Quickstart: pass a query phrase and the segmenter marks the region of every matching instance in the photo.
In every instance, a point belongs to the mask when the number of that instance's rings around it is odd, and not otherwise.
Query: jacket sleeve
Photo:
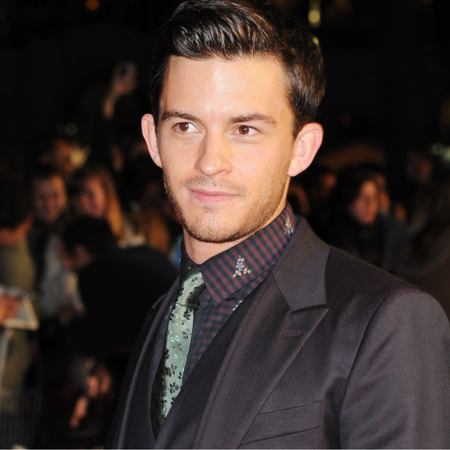
[[[450,448],[450,328],[446,316],[435,300],[420,291],[403,287],[385,299],[371,317],[357,353],[347,385],[339,419],[341,447],[346,448]]]

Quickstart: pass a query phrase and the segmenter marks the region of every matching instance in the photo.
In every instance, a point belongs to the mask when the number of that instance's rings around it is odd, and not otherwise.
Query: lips
[[[191,193],[196,200],[202,203],[218,203],[228,201],[233,199],[238,196],[224,191],[212,191],[201,189],[190,189]]]

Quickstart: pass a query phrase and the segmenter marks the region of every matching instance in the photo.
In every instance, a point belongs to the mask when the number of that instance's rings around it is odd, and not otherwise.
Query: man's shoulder
[[[390,310],[393,318],[396,310],[406,317],[409,313],[429,315],[443,315],[440,305],[434,298],[415,287],[387,272],[363,261],[337,248],[330,247],[330,250],[325,273],[326,292],[327,302],[330,308],[352,310],[360,317],[366,314],[370,316],[378,310]]]
[[[296,238],[286,253],[285,257],[280,266],[284,281],[292,288],[288,290],[282,288],[283,293],[289,297],[295,291],[294,298],[306,292],[310,296],[319,294],[323,298],[322,302],[316,300],[315,305],[326,305],[337,314],[354,311],[357,317],[370,317],[382,303],[390,303],[400,308],[415,309],[429,308],[433,311],[440,311],[440,307],[436,300],[408,283],[344,251],[329,245],[316,236],[305,220],[302,218]],[[287,298],[290,305],[299,305],[295,300]],[[312,306],[312,302],[307,303]]]
[[[330,246],[329,249],[329,254],[326,266],[326,279],[328,284],[333,284],[334,287],[338,287],[342,290],[376,292],[388,292],[398,289],[415,289],[412,285],[385,271],[354,256],[343,250]]]

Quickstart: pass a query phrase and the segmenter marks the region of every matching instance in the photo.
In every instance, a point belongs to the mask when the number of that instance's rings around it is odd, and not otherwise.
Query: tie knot
[[[205,287],[201,271],[198,267],[191,267],[180,275],[180,289],[178,294],[178,298],[177,302],[187,306],[189,303],[191,306],[201,293]]]

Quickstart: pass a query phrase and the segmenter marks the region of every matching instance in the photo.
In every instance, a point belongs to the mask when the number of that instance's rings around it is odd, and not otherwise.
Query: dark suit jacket
[[[153,351],[161,322],[177,289],[177,282],[147,317],[133,354],[107,446],[123,448],[151,447],[160,448],[313,448],[450,447],[450,328],[444,313],[432,298],[391,276],[323,243],[312,232],[305,220],[301,220],[297,231],[268,277],[236,310],[207,349],[181,390],[155,443],[149,416]]]
[[[75,342],[83,352],[97,356],[109,355],[114,349],[127,347],[132,348],[149,309],[162,294],[168,290],[177,277],[177,271],[164,254],[146,245],[124,248],[117,248],[95,259],[79,273],[79,289],[86,311],[86,316],[80,319],[72,321],[68,328]]]

